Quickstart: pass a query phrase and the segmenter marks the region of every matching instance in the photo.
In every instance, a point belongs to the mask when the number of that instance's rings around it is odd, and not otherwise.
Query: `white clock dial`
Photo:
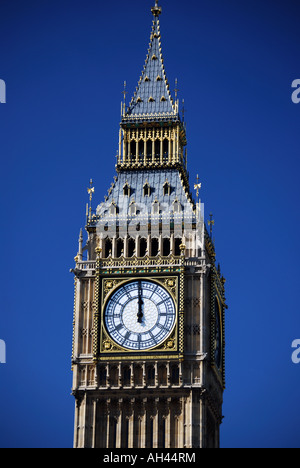
[[[153,282],[144,280],[130,282],[126,284],[113,293],[107,304],[104,314],[104,318],[106,329],[113,340],[118,344],[127,349],[134,350],[145,350],[153,348],[163,342],[170,334],[174,328],[176,317],[176,311],[173,299],[167,291],[161,286]]]

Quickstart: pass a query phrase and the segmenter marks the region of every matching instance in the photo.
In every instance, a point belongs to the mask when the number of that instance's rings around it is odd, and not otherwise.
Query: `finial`
[[[152,8],[151,11],[154,16],[158,18],[162,12],[162,8],[158,6],[158,0],[156,0],[155,5],[156,6]]]
[[[124,91],[123,89],[122,93],[124,96],[124,101],[125,102],[121,103],[121,115],[124,116],[125,116],[126,106],[126,95],[128,94],[127,89],[127,83],[128,82],[124,81]]]
[[[182,103],[182,119],[184,123],[185,114],[186,110],[185,109],[185,102],[183,98]]]
[[[199,182],[200,178],[199,180],[199,175],[197,175],[197,184],[194,185],[194,188],[196,191],[197,200],[199,197],[199,192],[202,186],[201,182],[200,184]]]
[[[96,248],[95,249],[95,251],[97,256],[97,260],[101,259],[100,258],[100,257],[102,250],[98,244]]]
[[[183,242],[182,244],[180,244],[179,248],[181,252],[181,256],[184,256],[185,254],[186,246]]]
[[[175,82],[175,90],[174,88],[175,93],[175,97],[177,100],[178,92],[179,92],[178,85],[178,80],[176,77]]]
[[[124,96],[124,106],[126,103],[126,95],[128,94],[127,91],[127,83],[128,82],[124,81],[124,89],[122,93]]]
[[[90,186],[87,190],[90,196],[90,200],[89,213],[89,221],[91,221],[92,204],[92,198],[94,191],[95,193],[95,189],[96,188],[92,187],[93,183],[93,181],[94,180],[90,179]]]
[[[79,237],[78,244],[79,242],[79,247],[77,256],[80,262],[81,260],[82,262],[82,248],[83,240],[82,229],[80,229]]]
[[[211,218],[213,218],[213,214],[211,212],[210,215],[210,220],[208,222],[208,226],[210,226],[210,236],[212,239],[212,233],[213,227],[215,223],[215,221]]]

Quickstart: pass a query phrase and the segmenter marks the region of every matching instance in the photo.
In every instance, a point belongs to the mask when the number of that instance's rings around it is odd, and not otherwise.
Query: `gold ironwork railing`
[[[126,258],[124,257],[116,258],[108,257],[110,258],[101,259],[101,268],[121,268],[144,267],[153,267],[182,266],[182,257],[172,255],[167,257],[158,256],[156,257],[152,257],[146,256],[142,258],[134,257]],[[78,261],[76,265],[79,270],[96,270],[96,260],[91,261]],[[205,259],[189,258],[184,261],[184,266],[193,266],[202,265]]]

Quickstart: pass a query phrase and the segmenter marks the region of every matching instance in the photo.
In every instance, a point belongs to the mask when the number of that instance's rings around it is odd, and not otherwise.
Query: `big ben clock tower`
[[[106,196],[95,212],[89,206],[86,223],[87,241],[84,246],[82,230],[79,239],[79,248],[74,269],[75,285],[72,368],[75,411],[74,448],[219,448],[219,430],[222,419],[222,404],[224,385],[224,353],[225,281],[216,265],[214,244],[204,222],[203,205],[191,195],[186,158],[186,132],[176,96],[172,98],[166,76],[161,46],[160,17],[162,11],[157,1],[152,10],[153,22],[148,53],[136,91],[129,105],[123,104],[115,178]],[[92,183],[88,190],[92,199],[94,190]],[[199,179],[194,189],[200,191]]]

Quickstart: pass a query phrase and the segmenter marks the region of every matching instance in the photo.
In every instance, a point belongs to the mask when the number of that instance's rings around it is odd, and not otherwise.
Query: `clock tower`
[[[80,231],[78,252],[74,269],[75,283],[72,365],[75,409],[74,448],[219,448],[219,430],[222,419],[222,402],[224,386],[224,354],[225,282],[216,263],[214,242],[204,223],[204,209],[198,198],[200,188],[199,179],[195,187],[197,194],[195,202],[190,190],[186,156],[187,141],[184,120],[180,114],[177,91],[173,100],[166,76],[162,53],[160,23],[161,9],[157,2],[152,9],[153,19],[149,49],[138,85],[129,105],[122,103],[119,143],[115,176],[107,195],[93,213],[91,202],[94,191],[92,183],[88,190],[90,198],[86,222],[87,242],[83,243],[83,235]]]

